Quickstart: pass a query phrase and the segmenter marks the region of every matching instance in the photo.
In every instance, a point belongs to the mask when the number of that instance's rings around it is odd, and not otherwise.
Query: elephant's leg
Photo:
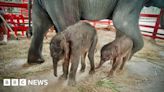
[[[69,67],[69,61],[64,61],[63,64],[63,76],[62,74],[61,78],[67,79]]]
[[[85,65],[85,60],[87,52],[83,52],[85,53],[81,56],[81,70],[79,71],[84,72],[85,71],[86,63]]]
[[[70,59],[71,63],[71,67],[69,76],[68,85],[75,85],[76,81],[75,83],[76,78],[74,77],[76,77],[76,73],[78,66],[80,57],[80,53],[77,53],[80,51],[73,51],[71,57],[71,61]]]
[[[112,67],[110,71],[108,76],[111,77],[113,77],[115,72],[116,71],[118,66],[119,66],[122,61],[123,58],[121,56],[117,56],[113,61]]]
[[[69,43],[65,41],[63,44],[64,50],[64,55],[65,53],[64,57],[63,70],[63,76],[62,74],[61,78],[67,79],[68,74],[69,70],[70,56],[71,53],[70,48],[70,44]]]
[[[130,59],[132,55],[131,56],[131,51],[130,49],[125,57],[124,56],[120,66],[119,70],[121,70],[122,71],[124,67],[126,62],[129,60],[130,60]]]
[[[93,74],[95,71],[94,57],[94,55],[97,43],[98,39],[96,34],[95,36],[92,43],[90,48],[89,49],[88,56],[90,63],[91,68],[90,69],[89,74]]]
[[[133,44],[133,49],[132,53],[136,53],[138,51],[143,48],[143,39],[139,29],[139,24],[138,26],[140,12],[143,6],[142,7],[144,0],[119,0],[118,4],[117,5],[115,11],[114,9],[113,20],[114,26],[116,27],[117,31],[121,31],[120,32],[125,34],[130,37],[133,41],[134,45]],[[117,35],[116,37],[118,37]]]
[[[44,35],[50,26],[52,26],[52,22],[50,18],[44,10],[35,2],[34,1],[33,10],[32,18],[33,26],[32,28],[33,32],[33,36],[30,47],[28,53],[28,58],[27,62],[30,64],[42,63],[44,62],[44,58],[43,60],[41,53],[42,53],[42,47]]]
[[[128,60],[129,56],[130,55],[123,57],[123,59],[121,63],[121,65],[119,69],[122,70],[123,70],[123,66],[124,67],[126,61]]]

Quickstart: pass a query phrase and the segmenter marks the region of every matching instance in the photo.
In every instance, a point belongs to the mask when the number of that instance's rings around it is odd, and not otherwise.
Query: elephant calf
[[[85,63],[85,58],[88,51],[88,57],[90,61],[90,67],[91,65],[90,73],[94,73],[95,72],[94,59],[94,52],[97,42],[97,34],[95,28],[93,27],[88,23],[83,22],[79,22],[69,27],[65,30],[61,32],[56,34],[52,39],[50,43],[50,51],[52,59],[53,59],[54,75],[57,76],[57,65],[58,61],[64,58],[63,67],[63,76],[62,74],[61,78],[67,79],[68,72],[69,66],[70,61],[71,63],[71,67],[69,75],[69,79],[68,83],[71,85],[75,84],[75,79],[76,73],[78,66],[79,61],[81,55],[81,69],[82,73],[84,71],[86,66]]]
[[[100,68],[103,63],[108,60],[113,60],[112,65],[112,67],[110,71],[108,76],[112,77],[114,74],[114,73],[119,65],[121,64],[120,68],[118,69],[122,70],[124,66],[125,62],[131,58],[131,54],[133,46],[133,42],[128,36],[124,35],[120,36],[122,37],[116,37],[116,39],[114,41],[103,46],[101,50],[101,59],[99,65],[95,68]]]

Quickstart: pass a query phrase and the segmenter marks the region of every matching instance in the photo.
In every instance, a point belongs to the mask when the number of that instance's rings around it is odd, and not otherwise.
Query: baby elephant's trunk
[[[54,76],[58,77],[57,76],[57,63],[58,61],[54,59],[53,60],[53,64],[54,72]]]

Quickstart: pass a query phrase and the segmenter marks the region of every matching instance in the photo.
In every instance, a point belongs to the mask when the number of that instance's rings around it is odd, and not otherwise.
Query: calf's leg
[[[85,60],[87,52],[83,52],[85,53],[81,56],[81,70],[79,71],[84,72],[86,67]]]
[[[120,64],[122,61],[122,57],[121,56],[117,56],[116,59],[114,59],[111,70],[110,71],[108,75],[110,77],[114,76],[114,74],[117,68]]]
[[[72,85],[70,86],[75,85],[76,81],[75,83],[76,79],[75,76],[76,78],[76,73],[78,66],[80,57],[80,53],[77,53],[80,51],[73,51],[71,57],[71,61],[70,59],[71,63],[71,67],[69,76],[68,85]]]
[[[97,35],[95,35],[95,36],[92,43],[90,48],[89,49],[88,57],[90,61],[90,64],[91,68],[89,74],[93,74],[95,71],[94,58],[94,54],[97,42]]]

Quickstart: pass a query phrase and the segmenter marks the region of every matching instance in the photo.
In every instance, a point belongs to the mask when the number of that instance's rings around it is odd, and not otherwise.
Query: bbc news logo
[[[34,80],[20,79],[3,79],[3,86],[30,86],[28,85],[37,86],[44,86],[48,85],[48,80]]]

